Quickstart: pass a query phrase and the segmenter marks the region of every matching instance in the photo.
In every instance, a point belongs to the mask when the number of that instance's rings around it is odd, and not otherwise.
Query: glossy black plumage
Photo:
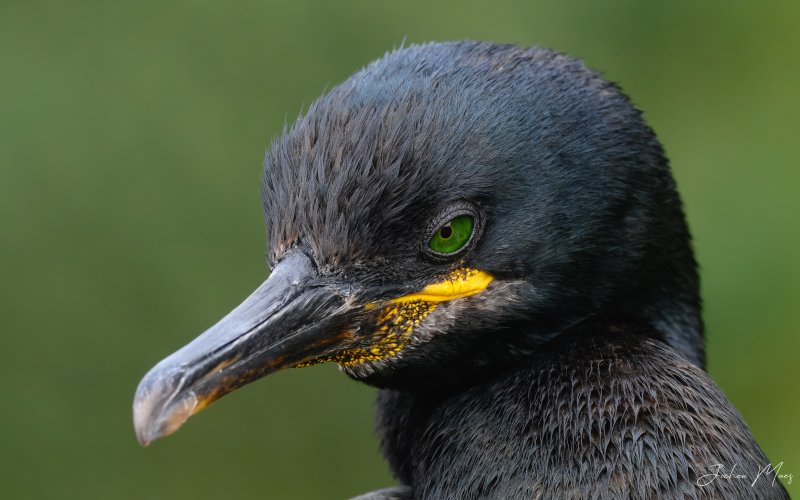
[[[429,366],[391,367],[388,375],[360,377],[385,388],[378,398],[379,430],[386,456],[400,482],[411,487],[386,495],[419,498],[704,498],[783,498],[781,483],[764,476],[752,487],[748,481],[718,481],[700,488],[696,481],[718,463],[738,466],[753,478],[768,462],[739,415],[705,372],[697,276],[682,211],[661,147],[640,116],[618,89],[570,58],[539,49],[464,43],[413,47],[392,54],[366,68],[316,103],[289,135],[278,140],[267,163],[265,199],[271,242],[291,242],[294,236],[278,232],[285,227],[307,227],[319,258],[381,254],[368,246],[378,223],[409,222],[409,206],[417,203],[424,214],[425,200],[520,189],[520,179],[507,172],[517,165],[539,185],[513,194],[492,195],[495,209],[505,201],[533,209],[495,241],[484,242],[485,267],[500,275],[519,273],[519,268],[497,269],[503,249],[532,264],[531,274],[554,265],[553,311],[536,304],[512,320],[500,316],[476,338],[460,339],[457,327],[452,335],[435,336],[421,351]],[[275,171],[293,165],[331,169],[318,177],[337,189],[338,208],[324,219],[303,200],[294,216],[270,217],[293,207],[271,186]],[[336,175],[333,158],[369,166]],[[576,252],[575,243],[616,248],[601,258],[597,248]],[[491,353],[496,337],[505,347],[525,343],[513,337],[526,337],[526,346]],[[577,320],[584,313],[595,315],[570,328],[559,319]],[[537,231],[542,232],[533,246],[517,241]],[[398,248],[391,225],[382,241]],[[499,217],[515,217],[514,208],[504,208]],[[479,357],[493,370],[468,363]],[[509,351],[530,350],[521,360]],[[489,379],[475,383],[472,370]],[[308,189],[308,174],[296,177]],[[347,230],[368,233],[348,238]],[[576,279],[594,285],[587,291]],[[343,253],[348,243],[360,245]]]
[[[768,462],[739,415],[705,372],[697,275],[679,198],[660,145],[624,94],[573,59],[544,50],[474,43],[414,46],[388,55],[322,97],[287,135],[277,141],[266,163],[265,206],[272,249],[302,239],[285,228],[304,228],[321,266],[350,258],[366,262],[387,251],[375,243],[376,226],[383,228],[379,242],[400,249],[395,222],[411,227],[423,224],[431,202],[480,194],[507,225],[503,233],[486,235],[474,265],[502,276],[525,276],[547,292],[549,302],[524,289],[512,317],[485,307],[483,319],[473,317],[431,337],[407,368],[402,359],[375,373],[352,375],[385,388],[378,398],[379,429],[385,454],[397,478],[411,489],[392,490],[387,496],[422,498],[705,498],[785,498],[781,484],[763,476],[753,488],[748,481],[718,481],[700,488],[696,481],[718,463],[739,466],[753,477]],[[274,181],[289,168],[310,171],[295,177],[298,183]],[[379,272],[385,280],[402,271],[404,261],[395,262]],[[291,202],[284,196],[304,190],[315,194]],[[308,210],[321,195],[328,210]]]
[[[505,362],[513,343],[521,351],[537,345],[571,323],[602,310],[649,317],[673,346],[702,367],[704,358],[697,274],[681,206],[662,148],[637,111],[617,88],[574,59],[543,49],[466,42],[408,47],[371,64],[317,100],[290,130],[277,139],[267,155],[263,180],[264,203],[271,262],[301,241],[322,271],[345,273],[365,282],[394,283],[425,282],[445,267],[419,257],[419,242],[424,240],[430,218],[458,199],[474,201],[490,220],[476,250],[465,257],[466,264],[487,271],[516,287],[504,309],[463,310],[457,321],[458,338],[450,336],[438,352],[453,368],[464,361],[461,348],[450,347],[473,331],[480,337],[468,339],[492,355],[492,338],[473,326],[489,314],[502,323],[524,321],[535,331],[498,339],[499,362]],[[439,376],[445,375],[436,363],[415,363],[413,349],[392,365],[395,372],[410,364],[403,382],[411,384],[420,369],[433,368]],[[457,371],[459,380],[477,367],[472,364]],[[427,386],[434,377],[426,373],[417,382]],[[381,386],[380,372],[371,381]]]
[[[754,476],[769,463],[739,415],[703,370],[705,359],[698,276],[682,207],[663,149],[641,115],[619,89],[574,59],[543,49],[465,42],[408,47],[385,55],[328,92],[274,142],[264,163],[263,194],[272,276],[231,315],[155,367],[140,384],[133,407],[138,439],[144,444],[176,430],[190,414],[237,387],[282,368],[336,360],[349,376],[380,388],[377,410],[382,449],[401,486],[372,494],[369,498],[786,498],[785,490],[770,474],[755,482],[734,480],[697,484],[717,462]],[[474,215],[475,233],[464,251],[450,257],[432,255],[426,245],[432,231],[456,209]],[[398,300],[473,272],[490,279],[478,289],[448,299],[397,306]]]
[[[382,391],[379,400],[379,420],[384,451],[400,481],[411,486],[414,498],[786,498],[779,481],[761,469],[769,463],[742,420],[707,374],[660,341],[659,335],[631,324],[609,324],[593,321],[574,329],[533,356],[528,364],[458,393],[437,395]],[[736,472],[747,475],[750,480],[710,480],[716,464],[738,465]],[[698,481],[712,483],[699,488]]]

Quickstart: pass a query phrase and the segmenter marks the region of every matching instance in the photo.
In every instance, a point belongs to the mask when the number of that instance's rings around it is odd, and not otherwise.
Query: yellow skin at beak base
[[[396,298],[390,301],[391,304],[400,304],[421,301],[435,304],[476,294],[482,291],[493,281],[493,277],[484,271],[468,268],[460,268],[453,271],[445,280],[430,284],[420,291]]]
[[[326,362],[336,362],[344,366],[351,366],[370,361],[377,361],[397,355],[408,343],[412,332],[440,303],[477,294],[482,291],[493,281],[493,277],[484,271],[468,268],[460,268],[453,271],[445,280],[428,285],[422,290],[390,300],[384,307],[378,320],[378,327],[374,334],[372,343],[368,346],[345,349],[335,354],[321,357],[300,364],[295,367],[304,367]],[[377,304],[369,304],[364,307],[370,309],[380,306]]]

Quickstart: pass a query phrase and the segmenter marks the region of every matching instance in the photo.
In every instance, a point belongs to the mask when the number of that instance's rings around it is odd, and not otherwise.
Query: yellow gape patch
[[[484,290],[494,279],[491,275],[483,271],[466,268],[455,269],[444,281],[430,284],[420,291],[391,300],[391,304],[400,304],[420,301],[435,304],[472,295]]]
[[[460,268],[453,271],[445,280],[428,285],[423,290],[393,299],[384,304],[377,321],[377,331],[367,339],[368,345],[345,349],[334,354],[313,359],[296,366],[303,367],[326,362],[336,362],[345,366],[358,364],[370,361],[376,361],[397,355],[408,343],[413,331],[440,303],[476,294],[482,291],[492,282],[493,278],[490,274],[474,269]],[[381,304],[366,304],[365,309],[381,308]]]

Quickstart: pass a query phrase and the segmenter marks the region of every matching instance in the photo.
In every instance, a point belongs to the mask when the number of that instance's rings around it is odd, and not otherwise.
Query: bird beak
[[[380,288],[354,290],[351,285],[325,281],[318,274],[309,257],[296,248],[289,252],[274,268],[268,279],[241,304],[216,324],[187,345],[160,362],[145,375],[137,389],[133,405],[134,425],[139,442],[144,445],[174,432],[191,416],[222,396],[250,382],[283,368],[305,366],[327,361],[354,363],[385,358],[396,354],[408,340],[411,330],[441,303],[479,293],[492,282],[491,274],[473,269],[457,268],[441,281],[430,283],[420,290],[406,287],[402,289]]]
[[[133,405],[134,425],[139,442],[144,445],[176,431],[189,417],[220,397],[267,374],[286,367],[292,367],[333,352],[341,345],[352,316],[347,313],[356,309],[342,288],[321,285],[311,261],[302,251],[294,250],[275,266],[269,278],[240,305],[212,327],[187,345],[159,363],[147,373],[138,386]]]

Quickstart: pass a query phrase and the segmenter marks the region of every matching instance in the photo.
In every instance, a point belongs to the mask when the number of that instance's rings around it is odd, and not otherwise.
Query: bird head
[[[463,42],[408,47],[385,55],[318,99],[270,148],[265,161],[262,185],[271,274],[242,304],[199,337],[155,366],[140,383],[134,403],[135,428],[142,444],[174,431],[191,415],[228,392],[279,369],[336,361],[349,376],[379,387],[436,392],[475,382],[523,360],[571,327],[599,315],[635,319],[651,325],[672,346],[696,364],[703,364],[702,330],[695,266],[681,204],[662,148],[640,114],[618,88],[572,58],[542,49]]]

